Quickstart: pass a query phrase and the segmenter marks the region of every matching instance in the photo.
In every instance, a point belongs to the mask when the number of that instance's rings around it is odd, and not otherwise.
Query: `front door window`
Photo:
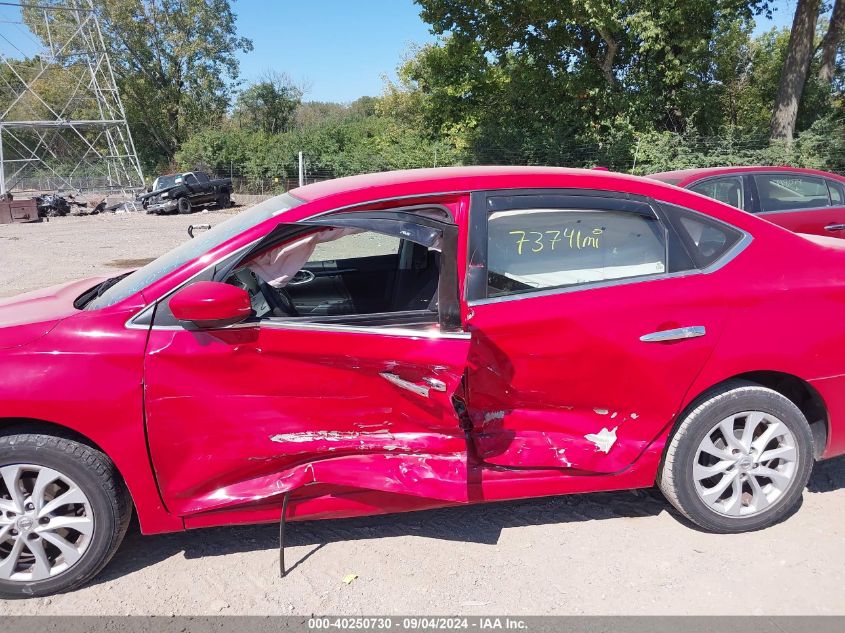
[[[396,313],[416,313],[432,322],[437,322],[437,292],[440,275],[441,244],[426,245],[378,232],[346,227],[319,229],[251,256],[233,270],[226,281],[246,289],[251,298],[256,319],[286,318],[308,318],[314,321],[326,317],[359,317],[365,315],[388,315]]]

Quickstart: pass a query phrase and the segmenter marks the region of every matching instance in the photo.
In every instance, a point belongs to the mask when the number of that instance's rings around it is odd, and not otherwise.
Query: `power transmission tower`
[[[0,192],[76,191],[131,192],[144,187],[143,175],[128,125],[112,67],[92,0],[24,0],[20,2],[0,2]]]

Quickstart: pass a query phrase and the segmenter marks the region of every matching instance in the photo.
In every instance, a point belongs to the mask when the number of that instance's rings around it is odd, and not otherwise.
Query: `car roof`
[[[845,177],[829,172],[814,169],[783,166],[727,166],[721,167],[695,168],[654,173],[646,177],[678,186],[683,186],[706,177],[729,174],[758,172],[780,172],[801,173],[831,178],[841,181],[845,181]]]
[[[525,186],[542,186],[545,181],[549,187],[560,186],[556,179],[567,180],[578,177],[594,181],[598,179],[608,181],[606,187],[613,181],[625,180],[642,184],[649,182],[641,177],[601,170],[553,167],[497,166],[471,166],[415,169],[381,172],[345,177],[318,182],[294,189],[288,192],[298,198],[309,202],[337,195],[367,190],[372,199],[380,197],[378,189],[391,190],[406,188],[409,194],[418,195],[437,193],[462,192],[487,189],[507,188],[509,180],[529,177],[532,182],[526,182]]]

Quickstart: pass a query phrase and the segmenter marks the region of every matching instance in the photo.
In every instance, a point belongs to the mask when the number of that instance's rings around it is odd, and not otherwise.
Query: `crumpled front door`
[[[150,450],[162,496],[169,510],[181,516],[217,509],[263,503],[314,482],[457,502],[467,499],[466,441],[450,397],[460,386],[470,344],[467,335],[419,331],[408,332],[334,328],[284,322],[259,324],[208,331],[190,331],[180,328],[151,328],[145,367],[145,407]]]

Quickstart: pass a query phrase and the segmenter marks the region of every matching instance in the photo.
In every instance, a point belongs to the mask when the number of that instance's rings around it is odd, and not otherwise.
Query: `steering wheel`
[[[296,317],[300,315],[292,299],[285,289],[274,287],[265,282],[261,282],[259,285],[260,290],[271,308],[275,316],[283,316]]]

